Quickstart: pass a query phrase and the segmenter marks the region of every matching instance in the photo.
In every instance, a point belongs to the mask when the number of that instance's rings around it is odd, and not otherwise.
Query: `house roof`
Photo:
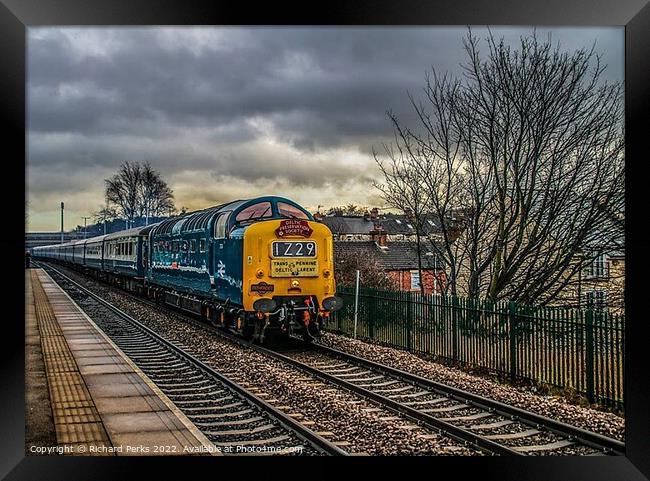
[[[408,235],[415,235],[415,227],[412,221],[401,215],[385,215],[374,219],[369,217],[359,216],[326,216],[321,218],[320,221],[329,227],[332,232],[336,234],[368,234],[375,228],[375,224],[381,225],[386,234],[391,235],[401,234]],[[430,216],[425,220],[422,230],[424,235],[440,231],[438,219],[434,216]]]
[[[410,270],[418,268],[417,248],[415,242],[388,242],[385,247],[380,247],[375,241],[352,242],[334,241],[334,251],[335,257],[338,252],[354,253],[366,252],[371,254],[385,270]],[[428,254],[429,250],[424,248],[422,254],[422,265],[423,269],[443,269],[443,263],[441,259],[432,253]]]

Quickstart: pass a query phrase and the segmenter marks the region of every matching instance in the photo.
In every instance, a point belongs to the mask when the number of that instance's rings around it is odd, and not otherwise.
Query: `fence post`
[[[359,288],[360,275],[360,271],[358,269],[356,272],[356,279],[355,300],[354,323],[354,334],[353,336],[355,340],[357,337],[357,328],[358,310]]]
[[[454,295],[452,298],[452,358],[454,362],[458,362],[458,298]]]
[[[412,338],[411,340],[412,332],[412,315],[413,305],[414,299],[413,301],[414,294],[408,291],[407,296],[407,313],[406,326],[407,330],[406,337],[406,349],[410,352],[412,348]]]
[[[508,305],[509,316],[509,334],[510,356],[510,375],[511,381],[515,380],[517,372],[517,335],[516,331],[517,317],[517,307],[514,302],[510,301]]]
[[[594,331],[593,318],[594,312],[590,309],[586,310],[585,323],[585,340],[586,344],[585,348],[586,356],[586,386],[587,396],[589,403],[594,403],[595,399],[594,392]]]
[[[374,330],[376,319],[376,304],[378,301],[378,295],[377,291],[368,291],[367,298],[367,307],[368,317],[367,321],[368,325],[368,337],[373,340],[375,336],[375,328]]]

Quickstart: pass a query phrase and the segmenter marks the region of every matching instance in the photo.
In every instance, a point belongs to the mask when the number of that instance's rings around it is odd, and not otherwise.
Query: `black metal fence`
[[[586,396],[590,402],[623,409],[624,316],[601,311],[523,306],[510,302],[494,302],[439,295],[422,295],[418,292],[396,292],[361,289],[359,294],[357,338],[370,339],[386,345],[436,357],[470,366],[486,368],[508,376],[512,379],[527,379],[563,388],[570,388]],[[334,315],[329,328],[350,336],[354,333],[355,288],[339,288],[339,294],[344,300],[344,307]]]

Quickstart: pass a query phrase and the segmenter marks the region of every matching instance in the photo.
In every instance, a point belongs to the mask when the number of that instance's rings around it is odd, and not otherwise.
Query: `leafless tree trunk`
[[[487,56],[480,53],[479,40],[470,33],[463,42],[468,56],[463,78],[453,79],[433,73],[425,86],[426,106],[410,99],[421,123],[414,130],[401,126],[394,115],[390,116],[396,131],[397,157],[387,148],[387,156],[402,168],[389,170],[382,168],[386,181],[382,192],[389,204],[410,205],[420,199],[425,202],[420,211],[435,213],[441,222],[442,247],[438,255],[446,262],[452,293],[541,304],[553,303],[564,289],[576,281],[578,273],[599,254],[622,242],[622,221],[613,222],[611,213],[624,213],[624,158],[622,84],[602,81],[604,67],[593,49],[566,53],[534,35],[522,38],[517,50],[489,35]],[[421,187],[406,185],[417,182]],[[464,231],[457,237],[459,227]]]

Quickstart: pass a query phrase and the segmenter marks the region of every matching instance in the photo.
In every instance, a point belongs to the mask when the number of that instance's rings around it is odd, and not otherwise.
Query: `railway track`
[[[251,348],[270,357],[288,364],[317,379],[347,390],[366,399],[415,423],[461,442],[474,446],[489,454],[512,455],[624,455],[625,446],[622,442],[478,395],[442,384],[362,358],[318,344],[282,352],[251,344],[236,336],[198,321],[185,312],[165,307],[165,309],[184,316],[199,327],[208,330],[237,344]],[[237,379],[237,371],[225,369],[225,373],[229,378]],[[141,302],[161,309],[159,305],[137,298]]]
[[[170,399],[215,445],[224,454],[254,454],[347,455],[348,453],[248,390],[214,370],[178,346],[171,343],[135,319],[82,286],[52,266],[46,265],[47,269],[52,276],[115,343]]]
[[[317,344],[307,350],[282,353],[272,351],[268,354],[281,359],[321,379],[332,383],[375,401],[382,406],[407,415],[417,422],[471,443],[488,452],[496,454],[529,455],[533,454],[552,455],[624,455],[625,443],[571,425],[436,382],[337,350]]]

